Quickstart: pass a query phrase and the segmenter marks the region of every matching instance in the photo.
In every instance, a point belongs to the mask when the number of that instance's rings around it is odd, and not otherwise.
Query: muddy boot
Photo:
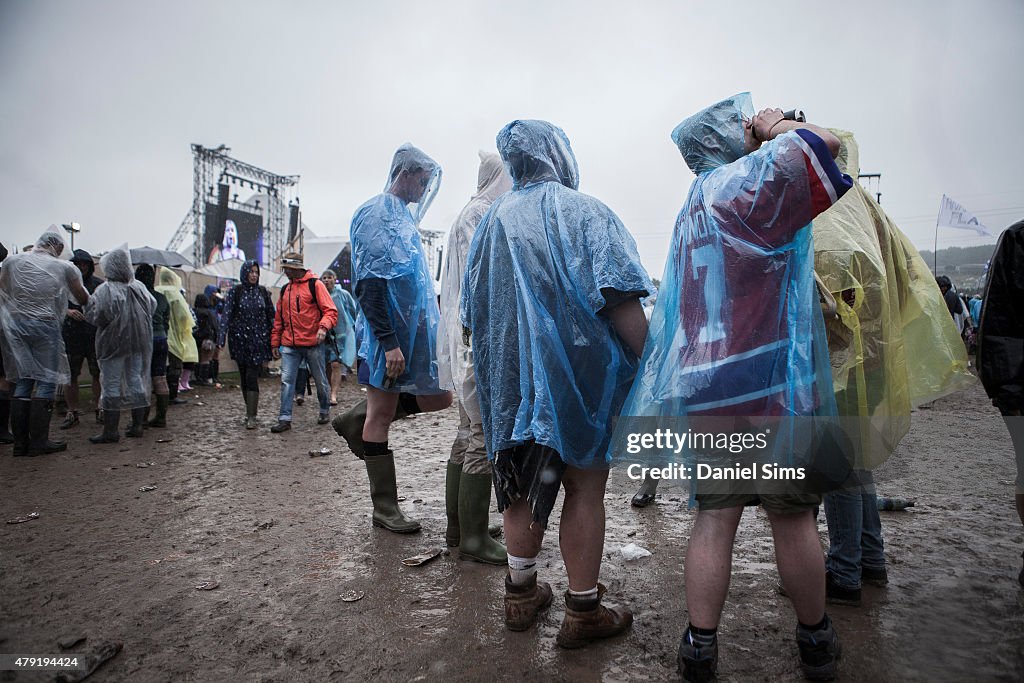
[[[397,502],[397,486],[393,451],[389,451],[385,456],[369,456],[364,459],[370,484],[371,498],[373,505],[373,525],[398,533],[411,533],[420,531],[421,527],[420,523],[405,516]]]
[[[89,441],[94,444],[115,443],[120,440],[120,435],[118,430],[118,426],[120,417],[120,411],[114,410],[104,410],[103,417],[104,420],[102,433],[89,437]]]
[[[365,399],[359,402],[343,413],[334,418],[331,424],[334,429],[345,441],[357,458],[364,459],[364,446],[362,438],[362,433],[366,418],[367,403]]]
[[[597,596],[592,598],[576,598],[567,591],[565,595],[566,610],[562,625],[556,639],[557,645],[568,649],[579,648],[593,640],[611,637],[620,634],[629,628],[633,620],[632,613],[625,607],[607,607],[601,604],[601,600],[606,590],[605,586],[599,583]]]
[[[144,420],[145,408],[133,408],[131,411],[131,423],[129,427],[125,432],[125,436],[131,438],[136,438],[144,436]]]
[[[504,599],[505,623],[508,629],[514,631],[524,631],[535,623],[540,612],[548,608],[552,601],[552,591],[550,585],[545,582],[538,582],[535,573],[527,584],[520,585],[512,584],[510,575],[506,573],[505,584],[505,595]]]
[[[824,621],[824,627],[816,631],[808,631],[798,624],[796,632],[801,668],[806,679],[817,681],[830,681],[835,679],[837,672],[837,666],[841,653],[841,647],[836,633],[832,626],[830,618],[826,615]]]
[[[10,444],[14,442],[14,436],[9,430],[11,410],[11,401],[9,397],[0,398],[0,444]]]
[[[651,478],[645,478],[640,488],[631,500],[631,506],[641,508],[646,507],[653,503],[658,486],[659,480]]]
[[[469,474],[462,472],[459,493],[459,514],[460,540],[459,547],[461,559],[469,559],[488,564],[507,565],[507,554],[505,546],[492,538],[489,532],[488,517],[491,502],[492,480],[490,474]]]
[[[53,401],[46,399],[33,399],[30,403],[29,428],[29,444],[28,455],[48,454],[67,450],[66,442],[49,440],[49,431],[53,408]]]
[[[457,547],[460,543],[459,504],[459,493],[462,474],[462,465],[449,460],[447,464],[445,494],[447,525],[445,539],[447,547]]]
[[[29,445],[29,431],[30,401],[27,399],[12,399],[10,420],[13,439],[13,456],[25,456],[29,455],[28,451]]]
[[[156,428],[166,428],[166,418],[168,407],[170,400],[170,395],[155,395],[156,412],[154,417],[146,422],[146,426]]]
[[[245,428],[249,430],[258,428],[258,422],[257,418],[259,397],[259,392],[247,391],[244,395],[246,407],[246,411]]]

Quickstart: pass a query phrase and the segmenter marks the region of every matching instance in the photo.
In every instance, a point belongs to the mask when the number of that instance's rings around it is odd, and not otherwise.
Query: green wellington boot
[[[462,475],[462,465],[449,460],[447,464],[445,491],[447,525],[445,539],[447,547],[456,547],[460,545],[459,506],[459,498],[460,482]]]
[[[412,533],[420,531],[421,527],[420,523],[405,516],[398,504],[397,495],[397,486],[393,451],[389,451],[386,455],[365,457],[364,460],[370,484],[371,499],[373,503],[373,525],[398,533]]]
[[[491,501],[492,479],[490,474],[468,474],[463,471],[459,488],[459,513],[460,541],[459,546],[461,558],[470,559],[489,564],[507,565],[507,554],[505,546],[492,538],[489,529],[488,516]]]
[[[352,452],[358,459],[364,459],[364,446],[362,438],[362,433],[366,418],[367,401],[364,399],[333,419],[332,426],[336,433],[344,439]]]
[[[246,407],[246,411],[245,428],[249,430],[258,428],[258,421],[257,417],[259,400],[260,395],[258,391],[246,391],[244,396]]]

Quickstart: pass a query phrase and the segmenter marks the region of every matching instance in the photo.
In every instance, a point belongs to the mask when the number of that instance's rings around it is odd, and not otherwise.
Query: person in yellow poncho
[[[834,389],[838,409],[853,447],[854,475],[843,489],[824,495],[830,540],[827,562],[827,594],[833,603],[859,604],[862,582],[883,585],[888,581],[872,470],[890,456],[909,429],[911,408],[957,390],[974,380],[968,371],[965,350],[932,277],[917,251],[863,187],[857,185],[814,222],[815,270],[836,301],[836,317],[826,320]],[[851,177],[859,172],[858,145],[850,132],[832,130],[843,144],[836,164]]]
[[[158,280],[155,289],[167,298],[170,310],[168,325],[168,382],[170,394],[170,402],[174,404],[184,403],[184,399],[178,399],[179,381],[183,380],[187,385],[187,376],[183,373],[190,372],[191,364],[198,362],[198,348],[192,333],[194,322],[188,305],[181,292],[182,286],[181,278],[169,268],[161,267],[158,274]]]

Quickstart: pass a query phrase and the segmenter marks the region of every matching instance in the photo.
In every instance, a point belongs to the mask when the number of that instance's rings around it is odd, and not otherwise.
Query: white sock
[[[511,581],[515,585],[523,585],[529,582],[533,576],[537,574],[536,564],[537,556],[526,558],[515,556],[509,553],[507,557]]]
[[[577,591],[569,590],[569,595],[575,598],[582,599],[588,599],[597,598],[598,594],[598,587],[595,585],[593,588],[585,591]]]

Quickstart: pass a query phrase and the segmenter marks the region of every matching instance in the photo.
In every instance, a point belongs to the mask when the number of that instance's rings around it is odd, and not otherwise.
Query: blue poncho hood
[[[672,132],[671,136],[689,168],[698,175],[735,161],[745,155],[744,119],[753,116],[753,108],[750,93],[744,92],[723,100],[700,111],[681,122]]]

